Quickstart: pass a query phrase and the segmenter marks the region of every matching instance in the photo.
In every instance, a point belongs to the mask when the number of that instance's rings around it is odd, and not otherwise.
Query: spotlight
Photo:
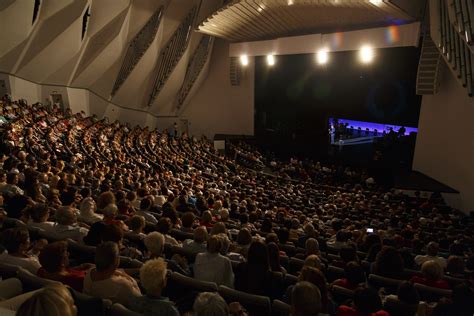
[[[242,66],[247,66],[249,62],[248,56],[246,55],[241,55],[240,58],[240,62]]]
[[[374,49],[368,46],[363,46],[360,50],[359,55],[361,62],[367,64],[373,61],[374,57]]]
[[[275,63],[275,58],[273,54],[269,54],[271,55],[267,55],[267,63],[269,66],[273,66]]]
[[[318,64],[322,65],[327,63],[329,59],[328,51],[326,49],[322,49],[317,52],[317,60]]]
[[[383,0],[370,0],[369,2],[376,6],[380,6],[383,2]]]
[[[290,6],[294,4],[294,1],[292,0],[288,0],[288,6]]]

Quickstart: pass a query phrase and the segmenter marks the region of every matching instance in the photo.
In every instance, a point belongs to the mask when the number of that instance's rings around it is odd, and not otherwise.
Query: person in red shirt
[[[40,277],[60,282],[71,287],[76,290],[82,292],[84,278],[87,270],[94,265],[86,264],[73,268],[68,267],[69,261],[67,246],[67,242],[63,241],[59,241],[47,245],[40,251],[39,260],[41,267],[37,273]]]
[[[423,263],[421,271],[422,271],[423,277],[418,276],[414,276],[410,279],[413,283],[417,283],[432,287],[443,289],[450,289],[449,283],[445,280],[442,280],[443,274],[443,270],[441,266],[434,260],[430,260]]]
[[[382,304],[381,299],[378,294],[374,289],[364,287],[360,287],[355,290],[354,295],[354,306],[350,306],[342,305],[337,309],[336,316],[390,316],[386,311],[382,310]]]

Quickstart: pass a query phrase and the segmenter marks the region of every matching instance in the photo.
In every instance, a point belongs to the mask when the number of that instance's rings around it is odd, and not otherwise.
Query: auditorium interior
[[[474,316],[474,0],[0,0],[0,316],[182,316]]]

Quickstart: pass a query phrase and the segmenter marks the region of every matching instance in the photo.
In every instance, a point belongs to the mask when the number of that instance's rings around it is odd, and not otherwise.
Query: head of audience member
[[[105,242],[109,241],[117,243],[117,244],[120,250],[121,249],[124,236],[124,232],[123,231],[119,226],[115,225],[106,225],[102,233],[102,241]]]
[[[207,245],[207,252],[211,254],[217,254],[221,252],[222,246],[221,240],[218,236],[214,235],[212,235],[208,238]]]
[[[167,217],[161,217],[156,225],[156,230],[161,233],[165,235],[169,234],[173,226],[172,222],[170,221],[172,220]]]
[[[143,216],[135,215],[131,217],[128,223],[129,228],[133,231],[132,232],[136,234],[143,233],[143,229],[145,228],[146,224],[145,218]]]
[[[53,274],[61,273],[68,267],[69,263],[69,258],[68,247],[67,242],[63,241],[57,241],[59,242],[54,242],[47,245],[42,249],[39,255],[39,261],[43,269],[47,272]]]
[[[70,225],[74,225],[77,221],[77,217],[72,207],[68,206],[64,206],[59,208],[56,212],[55,216],[56,218],[56,222],[60,225],[66,225],[66,226]]]
[[[291,294],[291,316],[317,316],[322,311],[321,294],[318,288],[313,284],[309,282],[303,281],[299,281],[293,288]]]
[[[59,284],[55,285],[50,285],[41,289],[32,296],[22,303],[15,315],[28,316],[34,316],[38,315],[45,316],[76,316],[77,312],[77,308],[74,304],[74,300],[69,291],[64,285]]]
[[[439,244],[435,242],[431,242],[429,243],[428,244],[426,250],[427,255],[430,256],[437,256],[439,251]]]
[[[400,301],[408,305],[415,305],[419,304],[420,300],[420,297],[418,292],[412,283],[408,281],[403,281],[399,286],[397,292],[397,296],[399,300]]]
[[[103,220],[105,221],[109,221],[114,220],[118,213],[118,208],[115,204],[111,203],[102,208],[102,212],[104,216]]]
[[[327,286],[327,282],[325,277],[323,273],[319,269],[307,266],[304,266],[301,270],[300,274],[298,278],[299,281],[306,281],[316,285],[320,292],[322,310],[327,312],[329,298],[328,293]]]
[[[345,276],[350,284],[356,286],[366,281],[364,269],[355,261],[351,261],[346,264],[345,271]]]
[[[358,287],[354,292],[354,303],[356,311],[363,315],[370,315],[377,312],[382,309],[382,302],[379,295],[378,295],[377,291],[371,288],[363,287]]]
[[[153,204],[151,197],[144,197],[140,202],[140,210],[145,212],[150,211],[151,208]]]
[[[316,268],[322,271],[323,265],[319,256],[315,255],[310,255],[305,259],[304,264],[304,266],[307,266]]]
[[[31,207],[30,212],[31,219],[36,223],[42,223],[47,221],[49,217],[49,209],[47,205],[45,204],[36,204],[35,206]]]
[[[95,263],[97,272],[102,273],[109,275],[112,275],[114,271],[118,268],[120,261],[120,255],[118,245],[114,242],[109,241],[101,243],[96,249],[95,258]]]
[[[224,223],[229,221],[229,217],[230,215],[228,209],[221,209],[220,214],[219,212],[220,220],[220,221]]]
[[[340,248],[339,253],[339,255],[341,259],[344,263],[347,263],[351,261],[358,261],[356,246],[354,244],[348,243],[346,244]]]
[[[423,275],[427,280],[436,281],[441,280],[443,276],[443,269],[437,262],[433,260],[428,260],[430,261],[427,261],[422,264],[421,271]]]
[[[320,251],[319,244],[318,240],[317,240],[313,238],[308,238],[305,243],[306,254],[307,256],[312,255],[320,255]]]
[[[270,270],[269,259],[268,249],[267,247],[262,241],[258,240],[255,240],[251,242],[248,252],[247,261],[248,265],[258,266],[264,269],[265,270]]]
[[[150,258],[156,258],[160,257],[163,253],[165,244],[165,240],[164,235],[160,233],[155,231],[148,234],[147,235],[143,240],[146,247],[149,253]]]
[[[146,291],[147,294],[154,297],[160,297],[163,289],[166,287],[167,277],[167,264],[163,258],[156,258],[158,259],[153,259],[146,262],[144,264],[140,269],[140,281],[142,286]]]
[[[267,244],[268,251],[269,255],[269,260],[270,268],[273,272],[274,271],[280,272],[282,269],[280,263],[280,251],[278,247],[279,246],[272,242]]]
[[[96,246],[102,243],[102,235],[104,230],[107,225],[105,223],[101,222],[96,222],[91,225],[91,226],[86,236],[84,236],[83,241],[86,245],[92,246]]]
[[[216,222],[211,229],[210,234],[210,235],[225,234],[227,233],[226,227],[224,223],[220,222]]]
[[[402,275],[404,268],[404,264],[403,259],[400,254],[398,250],[393,247],[389,246],[383,246],[381,251],[377,254],[376,258],[375,267],[375,272],[380,275],[387,277],[398,278]]]
[[[194,242],[201,244],[207,242],[208,238],[208,233],[206,227],[202,226],[200,226],[194,229],[193,237]]]
[[[209,292],[203,292],[198,295],[193,305],[194,316],[229,316],[229,309],[227,304],[223,298],[217,293]]]
[[[195,215],[191,212],[187,212],[181,217],[182,227],[187,230],[189,230],[188,231],[192,229],[195,219]]]
[[[447,265],[446,272],[454,276],[462,276],[464,275],[466,266],[464,261],[462,257],[456,256],[449,256],[447,263]]]
[[[237,236],[237,244],[242,247],[246,247],[250,245],[252,241],[252,236],[250,230],[246,228],[242,228],[239,232]]]
[[[213,220],[212,215],[213,214],[209,211],[204,211],[201,217],[201,223],[205,225],[206,224],[211,224]]]
[[[2,239],[1,243],[5,248],[8,252],[9,256],[10,255],[21,257],[25,256],[30,247],[30,239],[28,230],[26,228],[18,227],[16,228],[12,228],[5,230],[2,234]]]
[[[116,203],[115,195],[110,191],[105,191],[98,196],[97,201],[97,208],[100,210],[104,209],[107,205]]]

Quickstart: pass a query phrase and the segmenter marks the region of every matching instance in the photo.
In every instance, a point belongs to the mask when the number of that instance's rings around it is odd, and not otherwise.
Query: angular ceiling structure
[[[233,42],[237,42],[272,39],[280,37],[318,33],[338,32],[350,30],[413,22],[416,18],[403,10],[391,0],[234,0],[229,2],[210,16],[199,25],[198,30],[203,33],[226,39]]]

